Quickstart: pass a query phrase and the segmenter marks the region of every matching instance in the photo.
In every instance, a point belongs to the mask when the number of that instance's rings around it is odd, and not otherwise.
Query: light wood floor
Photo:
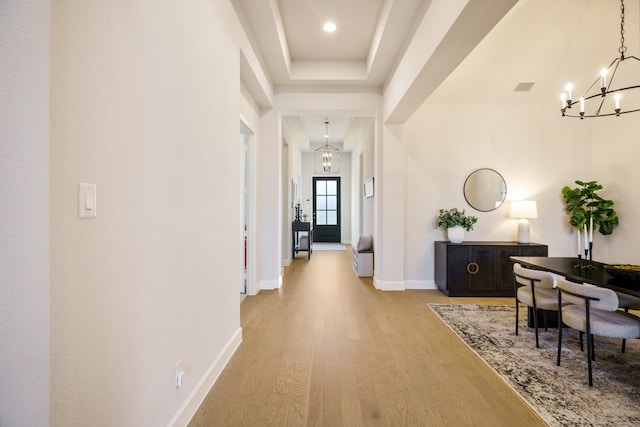
[[[515,393],[439,320],[426,305],[430,302],[500,304],[512,304],[512,298],[448,298],[438,291],[383,292],[375,289],[370,278],[357,278],[351,266],[351,249],[341,252],[316,251],[309,262],[301,253],[285,271],[283,287],[276,291],[264,291],[243,301],[241,307],[243,342],[192,420],[190,426],[537,426],[546,425]]]

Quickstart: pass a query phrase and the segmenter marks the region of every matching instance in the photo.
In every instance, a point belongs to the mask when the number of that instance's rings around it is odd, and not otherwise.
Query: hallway
[[[381,292],[373,287],[371,278],[356,278],[351,265],[351,249],[345,252],[315,251],[311,261],[296,258],[286,269],[282,289],[275,291],[264,291],[245,300],[241,306],[243,342],[192,420],[189,426],[306,426],[453,426],[544,425],[537,415],[448,329],[426,306],[427,302],[492,303],[512,304],[511,298],[496,299],[448,298],[438,291]]]

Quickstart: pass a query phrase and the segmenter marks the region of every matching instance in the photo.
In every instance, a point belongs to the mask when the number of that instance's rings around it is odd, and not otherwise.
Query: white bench
[[[374,254],[372,242],[372,235],[361,236],[357,246],[353,248],[353,266],[357,276],[360,277],[373,277]]]

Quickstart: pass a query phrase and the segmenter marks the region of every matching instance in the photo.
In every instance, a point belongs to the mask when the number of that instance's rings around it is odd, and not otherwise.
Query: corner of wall
[[[378,279],[374,276],[373,280],[375,288],[379,290],[386,291],[403,291],[407,289],[406,283],[403,281],[383,281]]]

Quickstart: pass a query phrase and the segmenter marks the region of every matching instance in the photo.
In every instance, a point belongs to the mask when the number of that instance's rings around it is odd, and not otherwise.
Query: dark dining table
[[[640,282],[627,281],[621,280],[610,275],[605,269],[606,264],[594,261],[582,260],[572,257],[532,257],[510,256],[511,260],[529,268],[547,271],[563,276],[570,281],[580,283],[587,283],[611,289],[618,292],[635,296],[640,297]],[[586,265],[590,265],[590,268],[585,268]]]

